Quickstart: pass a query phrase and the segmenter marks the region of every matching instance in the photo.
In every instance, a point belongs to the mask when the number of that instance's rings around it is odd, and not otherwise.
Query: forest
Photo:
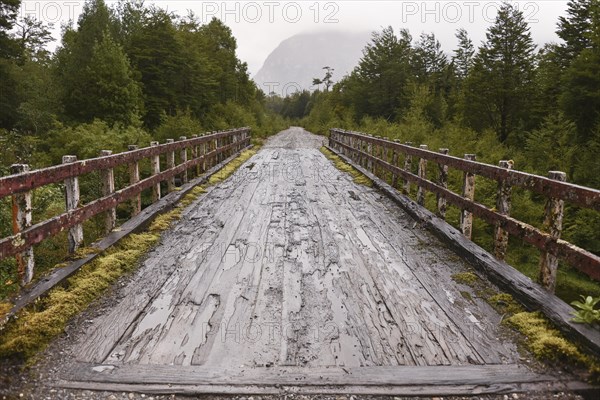
[[[359,63],[351,73],[337,79],[326,66],[323,77],[315,77],[314,84],[321,84],[322,90],[298,92],[286,98],[271,95],[268,99],[268,107],[313,132],[326,134],[331,127],[360,131],[418,145],[427,144],[431,150],[450,148],[450,154],[461,157],[467,153],[476,153],[477,160],[497,165],[499,160],[513,160],[516,169],[546,176],[550,170],[565,171],[569,182],[600,189],[600,32],[600,0],[571,0],[564,16],[559,19],[556,30],[561,42],[536,46],[522,12],[510,3],[503,3],[493,24],[487,29],[486,40],[477,47],[464,29],[457,29],[458,46],[448,55],[434,34],[424,32],[414,38],[408,30],[389,27],[374,33]],[[567,206],[562,237],[594,253],[600,254],[600,213]],[[557,294],[566,299],[575,299],[581,294],[600,295],[600,287],[565,266],[561,266]],[[513,199],[514,216],[535,226],[541,226],[543,201],[535,195],[517,191]],[[512,239],[507,261],[535,279],[537,275],[538,252]],[[496,183],[477,178],[476,200],[494,208]],[[479,221],[475,229],[474,240],[487,249],[491,247],[492,227]],[[454,190],[460,192],[460,176],[454,176]],[[453,210],[455,224],[459,210]]]
[[[101,150],[124,151],[128,145],[148,146],[153,139],[164,143],[166,139],[235,127],[250,126],[254,138],[261,138],[285,129],[284,119],[265,108],[265,97],[250,78],[247,65],[236,57],[236,40],[230,29],[217,18],[203,25],[193,13],[181,16],[140,1],[121,1],[110,7],[102,0],[86,0],[79,19],[63,27],[59,47],[52,53],[47,48],[52,39],[49,25],[29,17],[19,18],[20,0],[0,0],[0,176],[9,174],[10,164],[27,163],[33,169],[61,163],[62,156],[68,154],[84,159],[98,156]],[[50,218],[64,211],[64,199],[60,187],[46,187],[35,191],[33,205],[34,223]],[[42,274],[63,260],[67,252],[59,237],[36,247],[37,273]],[[13,260],[2,260],[0,264],[0,298],[18,289]],[[0,202],[0,237],[11,235],[10,197]],[[88,201],[99,193],[98,177],[90,177],[81,187],[83,200]],[[101,232],[92,225],[85,243],[91,243]]]
[[[78,21],[63,26],[59,47],[51,53],[47,48],[53,39],[48,26],[32,18],[19,18],[20,0],[0,0],[0,175],[8,174],[11,163],[28,163],[33,169],[60,163],[62,155],[71,154],[83,159],[97,156],[101,150],[124,151],[130,144],[146,146],[153,141],[239,126],[251,126],[253,138],[265,138],[290,125],[298,125],[323,136],[333,127],[362,131],[435,149],[449,147],[451,155],[477,154],[477,160],[497,165],[499,160],[513,160],[516,169],[546,176],[549,170],[566,171],[569,182],[600,189],[600,27],[600,0],[572,0],[555,28],[561,42],[536,46],[522,12],[509,3],[503,3],[482,44],[474,44],[466,30],[457,29],[458,46],[451,53],[443,52],[441,43],[432,32],[413,37],[407,29],[388,27],[374,33],[354,71],[340,78],[328,67],[313,81],[324,89],[298,92],[285,98],[261,92],[250,78],[246,63],[236,57],[236,40],[229,28],[217,18],[203,25],[194,14],[180,15],[137,1],[120,1],[109,7],[103,0],[87,0]],[[600,255],[600,213],[567,206],[562,238]],[[600,296],[600,286],[566,266],[560,266],[557,293],[568,301],[583,295]],[[61,187],[47,187],[34,192],[34,223],[55,216],[64,210]],[[544,199],[528,192],[515,190],[513,198],[514,217],[541,227]],[[512,239],[507,261],[535,279],[539,251]],[[34,251],[40,275],[62,261],[66,255],[63,240],[46,241]],[[0,262],[0,298],[19,290],[12,259]],[[476,200],[493,208],[496,183],[477,178]],[[478,221],[474,231],[474,241],[490,249],[492,227]],[[11,234],[9,198],[0,203],[0,234],[5,237]],[[95,198],[98,181],[82,182],[82,199]],[[101,231],[91,220],[86,243],[93,241]],[[450,183],[456,191],[460,188],[460,176],[453,176]],[[449,222],[456,223],[458,210],[449,210]]]

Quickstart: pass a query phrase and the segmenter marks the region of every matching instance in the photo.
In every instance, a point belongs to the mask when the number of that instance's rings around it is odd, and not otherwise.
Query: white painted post
[[[160,155],[156,155],[151,157],[151,171],[152,175],[156,175],[160,173]],[[152,186],[152,199],[153,203],[161,199],[161,191],[160,182],[158,182]],[[155,147],[159,145],[158,141],[151,142],[151,147]]]
[[[511,199],[512,186],[505,180],[499,180],[498,185],[497,192],[496,209],[499,214],[506,215],[510,215]],[[494,238],[494,252],[496,259],[503,260],[505,259],[509,238],[509,234],[502,228],[500,224],[496,224]],[[513,169],[513,161],[501,160],[499,163],[499,167],[507,169]]]
[[[463,191],[462,193],[463,197],[471,201],[475,200],[474,199],[475,189],[475,178],[474,174],[465,171],[463,178]],[[464,236],[471,240],[472,237],[472,228],[473,218],[472,213],[468,211],[463,209],[460,215],[460,224],[461,230]],[[477,155],[473,154],[465,154],[464,158],[467,160],[475,161]]]
[[[101,177],[102,195],[107,196],[113,194],[115,190],[114,171],[112,168],[101,170]],[[116,208],[111,208],[105,212],[105,233],[109,233],[115,228],[116,224]],[[99,153],[101,157],[108,156],[112,155],[112,151],[108,150],[103,150]]]
[[[13,234],[18,234],[24,230],[32,226],[32,194],[30,190],[25,192],[12,195],[12,212]],[[15,255],[18,271],[21,286],[25,286],[32,281],[35,261],[33,251],[33,246]],[[29,172],[31,168],[26,164],[13,164],[10,169],[12,174],[19,174]]]
[[[74,176],[75,177],[68,178],[64,180],[65,188],[66,212],[75,210],[79,207],[80,199],[80,191],[78,177]],[[77,224],[69,229],[68,237],[69,245],[69,253],[74,253],[80,246],[83,242],[83,229],[81,224]],[[62,157],[62,164],[72,163],[77,161],[77,157],[72,155],[66,155]]]
[[[544,226],[552,238],[556,240],[560,239],[562,230],[562,225],[564,210],[564,200],[552,197],[547,200],[545,210]],[[545,251],[541,251],[539,280],[546,290],[552,293],[555,292],[558,263],[557,257]],[[566,173],[559,171],[549,171],[548,178],[562,182],[566,182]]]
[[[448,184],[448,173],[449,169],[448,166],[440,163],[438,163],[439,175],[439,185],[447,190]],[[443,219],[447,218],[446,217],[447,207],[447,200],[443,197],[436,193],[437,202],[437,206],[438,216]],[[444,155],[449,155],[449,148],[440,148],[439,152]]]
[[[426,172],[427,160],[423,158],[420,158],[418,166],[418,176],[422,179],[426,179]],[[418,185],[417,196],[417,203],[422,206],[425,206],[425,202],[426,192],[424,188],[420,185]],[[428,150],[428,145],[420,144],[420,149],[424,150]]]
[[[175,152],[173,151],[168,151],[166,154],[166,168],[167,170],[171,169],[175,167]],[[175,177],[173,176],[167,179],[167,192],[169,193],[175,190]],[[166,142],[168,144],[174,143],[174,139],[167,139]]]
[[[139,165],[140,164],[136,161],[128,165],[130,185],[136,185],[140,180]],[[141,211],[141,194],[138,194],[132,198],[131,201],[132,217],[138,215]],[[133,151],[138,149],[138,145],[129,145],[128,148],[129,151]]]
[[[406,153],[405,158],[404,165],[404,169],[405,171],[410,173],[412,168],[412,156]],[[404,192],[407,196],[410,195],[410,180],[406,179],[404,181]],[[405,145],[410,146],[412,146],[412,142],[406,142]]]
[[[182,164],[186,162],[187,162],[187,147],[185,147],[181,149],[180,154],[180,163]],[[188,171],[186,168],[182,173],[181,177],[182,181],[182,185],[188,183]],[[182,141],[188,140],[186,136],[182,136],[179,139]]]

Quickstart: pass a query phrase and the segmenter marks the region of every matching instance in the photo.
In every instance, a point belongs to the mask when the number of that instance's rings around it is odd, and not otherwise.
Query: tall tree
[[[141,91],[133,76],[129,62],[121,46],[114,42],[108,31],[100,41],[94,45],[91,61],[86,71],[90,81],[85,102],[81,106],[88,114],[84,116],[90,121],[97,117],[111,124],[133,125],[137,122],[141,108]]]
[[[10,37],[9,33],[15,24],[19,7],[21,3],[21,0],[0,0],[0,58],[8,58],[15,55],[18,50],[18,47],[15,41]]]
[[[462,28],[457,31],[455,36],[458,40],[458,45],[454,52],[452,59],[454,64],[457,77],[462,81],[467,77],[472,67],[475,50],[473,43],[465,29]]]
[[[563,83],[563,92],[560,98],[560,102],[566,115],[577,124],[579,142],[584,143],[594,136],[600,123],[600,1],[594,0],[590,2],[590,23],[587,33],[583,35],[587,38],[586,47],[575,58],[564,74]]]
[[[528,116],[532,105],[534,70],[534,52],[535,48],[528,25],[524,19],[523,13],[508,3],[502,3],[494,24],[488,30],[485,42],[476,57],[472,72],[467,80],[465,89],[466,113],[465,119],[476,129],[490,127],[495,130],[500,141],[504,142],[518,129],[527,129]]]
[[[441,73],[447,65],[448,63],[447,57],[441,49],[441,45],[433,33],[422,33],[419,40],[414,48],[413,57],[413,63],[417,80],[422,82],[426,82],[431,78]]]
[[[18,105],[17,83],[14,76],[12,59],[18,55],[18,44],[9,34],[16,21],[20,0],[0,0],[0,128],[12,128],[16,122],[16,109]]]
[[[77,28],[68,26],[63,29],[62,46],[57,52],[57,70],[63,93],[63,101],[66,117],[71,120],[81,122],[88,121],[91,110],[82,108],[82,104],[89,104],[87,98],[90,81],[87,71],[92,59],[94,47],[97,42],[101,41],[106,32],[113,35],[116,30],[116,25],[112,13],[103,0],[87,0],[80,15]]]
[[[559,17],[557,35],[566,42],[560,48],[560,53],[566,63],[570,62],[583,50],[590,47],[591,43],[592,24],[591,7],[594,0],[569,0],[566,12],[567,15]]]
[[[342,81],[341,89],[346,102],[352,104],[359,118],[365,115],[380,116],[393,121],[403,109],[407,109],[409,105],[407,87],[411,74],[412,38],[407,30],[402,30],[398,38],[391,27],[387,27],[381,32],[374,33],[370,42],[363,51],[363,56],[358,65],[348,78]]]

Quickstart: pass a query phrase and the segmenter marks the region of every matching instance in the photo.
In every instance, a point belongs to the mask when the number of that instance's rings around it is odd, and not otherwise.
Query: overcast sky
[[[185,16],[190,9],[204,22],[209,21],[213,16],[223,20],[232,30],[238,42],[238,56],[248,63],[251,74],[255,74],[273,49],[282,41],[297,33],[322,30],[375,31],[390,25],[397,31],[401,28],[408,28],[415,38],[422,32],[434,32],[447,52],[451,52],[456,43],[454,32],[461,27],[467,29],[476,45],[485,39],[485,31],[492,22],[501,1],[422,1],[387,0],[371,1],[360,0],[326,1],[303,0],[291,1],[213,1],[191,0],[145,1]],[[559,41],[555,33],[558,17],[565,12],[567,1],[548,0],[544,1],[513,1],[523,12],[530,25],[534,40],[540,45],[550,41]],[[33,15],[42,20],[55,24],[54,37],[58,39],[60,35],[60,24],[72,19],[76,20],[82,9],[84,1],[60,0],[22,0],[21,15]],[[108,0],[108,4],[116,3]]]

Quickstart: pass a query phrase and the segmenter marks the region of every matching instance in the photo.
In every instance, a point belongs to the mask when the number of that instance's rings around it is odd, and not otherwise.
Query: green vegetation
[[[332,127],[364,132],[415,145],[427,144],[431,150],[449,147],[451,155],[462,157],[468,153],[475,153],[478,161],[497,165],[500,160],[513,160],[515,169],[546,176],[549,170],[566,171],[569,182],[600,189],[600,164],[597,160],[600,148],[600,2],[596,0],[572,0],[558,22],[557,33],[565,42],[536,48],[522,12],[508,2],[503,4],[482,45],[477,49],[464,29],[457,32],[458,45],[452,55],[445,55],[438,40],[433,34],[424,33],[414,39],[407,30],[394,31],[390,26],[373,34],[358,65],[349,75],[339,78],[330,90],[298,93],[282,99],[274,95],[268,98],[268,107],[313,132],[326,135]],[[600,254],[600,212],[573,207],[566,202],[562,238],[596,254]],[[574,269],[560,264],[556,293],[567,302],[578,300],[580,293],[600,298],[600,285]],[[545,198],[520,188],[513,187],[511,216],[538,228],[542,227]],[[539,250],[511,237],[506,261],[536,281],[538,277]],[[492,208],[496,205],[497,181],[476,177],[475,201]],[[493,250],[493,227],[475,218],[472,239],[488,251]],[[449,188],[460,194],[463,174],[450,168]],[[447,221],[458,226],[459,210],[449,205]],[[429,165],[426,178],[435,182],[438,178],[436,165]],[[427,194],[425,205],[433,212],[436,208],[435,195]],[[413,160],[413,173],[417,163]]]
[[[473,273],[471,272],[466,272],[462,273],[457,273],[452,275],[452,279],[456,282],[462,284],[473,287],[475,283],[479,282],[479,277]]]
[[[574,317],[573,321],[577,323],[594,324],[600,323],[600,310],[594,307],[600,302],[600,297],[594,298],[591,296],[581,296],[583,302],[579,301],[575,301],[571,303],[577,310],[573,312]]]
[[[371,180],[349,164],[345,162],[342,158],[338,156],[325,147],[321,147],[321,151],[334,165],[339,171],[345,172],[351,175],[355,183],[360,184],[371,187],[374,184]]]
[[[19,313],[17,318],[12,319],[0,333],[0,357],[19,356],[28,359],[46,347],[50,341],[63,332],[67,323],[71,318],[85,309],[121,276],[135,269],[145,254],[159,241],[161,233],[170,227],[173,222],[179,219],[184,209],[190,205],[202,194],[206,191],[204,186],[197,186],[184,196],[174,209],[155,218],[145,232],[129,235],[114,247],[110,248],[93,261],[83,267],[67,280],[66,284],[56,287],[50,291],[48,295]],[[206,185],[211,185],[227,178],[244,162],[257,152],[255,150],[247,150],[226,165],[218,177]],[[8,312],[12,306],[8,303],[0,303],[0,317]],[[88,250],[81,254],[89,254]]]
[[[565,339],[558,331],[554,329],[541,313],[537,312],[523,312],[512,315],[505,321],[527,337],[527,345],[535,356],[542,360],[566,363],[577,366],[591,366],[592,360],[581,352],[575,345]]]
[[[265,95],[250,79],[246,64],[236,57],[237,43],[230,29],[216,18],[203,25],[195,15],[177,15],[170,11],[136,1],[113,2],[109,7],[104,0],[86,0],[80,18],[63,28],[59,47],[52,53],[44,49],[52,39],[49,26],[30,17],[19,18],[20,0],[0,0],[0,83],[0,176],[8,174],[11,163],[27,163],[33,169],[62,163],[62,155],[75,155],[80,159],[96,157],[101,150],[126,151],[128,145],[148,146],[152,140],[161,141],[235,127],[249,126],[252,130],[252,142],[286,128],[285,118],[265,108]],[[33,193],[33,222],[37,223],[65,212],[62,183],[37,189]],[[39,279],[67,257],[66,236],[64,232],[33,247],[36,260],[35,279]],[[0,300],[13,295],[20,289],[14,259],[0,260]],[[99,173],[91,173],[80,177],[81,199],[84,205],[101,197]],[[0,199],[0,238],[12,235],[10,198]],[[84,223],[85,244],[93,243],[103,233],[102,218],[96,217]],[[116,168],[115,175],[117,189],[124,187],[129,179],[125,168]],[[127,220],[132,212],[126,203],[116,208],[119,221]],[[142,179],[150,174],[148,162],[140,162]],[[142,194],[143,207],[152,202],[148,190]]]

